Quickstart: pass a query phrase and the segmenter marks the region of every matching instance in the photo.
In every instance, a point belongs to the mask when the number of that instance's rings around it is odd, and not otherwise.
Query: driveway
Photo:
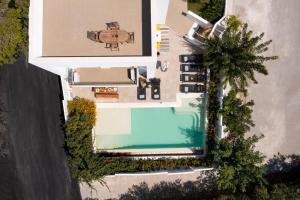
[[[0,68],[0,199],[3,200],[73,200],[81,199],[78,186],[71,178],[63,147],[64,143],[64,138],[62,129],[63,117],[63,112],[61,99],[62,93],[60,83],[60,78],[56,75],[28,64],[23,59],[19,59],[17,63],[13,65],[9,65]]]
[[[251,133],[260,134],[264,134],[266,137],[259,142],[257,148],[263,152],[269,158],[278,153],[287,154],[300,154],[300,80],[299,76],[300,72],[300,46],[300,0],[288,0],[284,1],[280,0],[233,0],[233,4],[231,12],[250,24],[249,25],[250,29],[256,33],[265,32],[265,40],[272,39],[273,41],[267,54],[279,55],[279,60],[267,63],[267,68],[269,72],[268,76],[257,75],[257,79],[259,83],[258,85],[252,85],[249,90],[250,94],[248,99],[255,99],[255,104],[253,118],[257,126],[252,129]]]

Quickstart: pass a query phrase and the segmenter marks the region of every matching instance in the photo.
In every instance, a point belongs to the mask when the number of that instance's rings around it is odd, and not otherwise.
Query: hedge
[[[210,73],[210,79],[208,83],[208,115],[207,140],[207,159],[212,163],[214,159],[214,157],[212,153],[211,152],[215,149],[217,142],[217,133],[216,126],[218,119],[218,113],[220,109],[220,103],[218,100],[218,89],[220,81],[216,74],[216,73],[211,70]]]
[[[209,0],[209,1],[203,8],[199,13],[203,18],[211,22],[211,23],[215,23],[216,22],[223,17],[224,13],[225,5],[225,0]]]
[[[194,12],[205,19],[211,22],[211,23],[215,23],[216,22],[223,17],[224,13],[225,5],[225,0],[188,0],[188,9]]]

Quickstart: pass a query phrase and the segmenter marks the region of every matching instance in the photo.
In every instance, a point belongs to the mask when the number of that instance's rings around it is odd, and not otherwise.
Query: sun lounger
[[[154,78],[152,79],[150,79],[151,85],[151,98],[155,100],[160,100],[160,79]]]
[[[160,86],[158,85],[154,85],[156,86],[152,86],[151,89],[151,95],[152,99],[156,100],[160,100]]]
[[[146,100],[146,88],[144,87],[137,87],[137,99],[142,100]]]
[[[206,76],[202,74],[181,74],[180,77],[180,81],[185,82],[205,82],[206,78]]]
[[[206,89],[205,90],[205,85],[195,84],[181,84],[180,87],[180,91],[184,93],[205,93]]]
[[[181,64],[180,66],[180,70],[183,72],[199,72],[202,70],[200,69],[204,69],[202,68],[204,67],[199,64]]]
[[[191,62],[198,63],[203,61],[203,55],[201,54],[193,54],[189,55],[180,55],[179,58],[180,62],[184,63]]]

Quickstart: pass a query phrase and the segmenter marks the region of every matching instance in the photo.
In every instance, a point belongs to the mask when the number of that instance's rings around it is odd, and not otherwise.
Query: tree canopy
[[[13,63],[16,59],[19,53],[27,51],[28,31],[27,29],[28,25],[28,16],[29,0],[6,0],[0,2],[0,65],[9,64]]]
[[[225,0],[209,0],[204,6],[200,12],[199,14],[205,19],[213,23],[217,22],[220,18],[221,19],[224,14],[225,4]]]
[[[212,70],[218,72],[222,78],[223,85],[229,84],[234,90],[239,91],[243,91],[246,95],[246,88],[248,85],[248,79],[257,84],[257,80],[255,78],[255,72],[257,72],[265,75],[269,74],[264,63],[267,61],[277,59],[277,56],[266,56],[262,54],[268,50],[268,46],[273,40],[269,40],[265,42],[261,42],[262,38],[263,40],[264,32],[257,36],[252,36],[253,32],[248,30],[248,25],[244,24],[238,31],[232,31],[226,30],[221,38],[217,37],[214,37],[207,39],[205,46],[207,52],[205,58],[206,62],[206,66]]]
[[[226,132],[238,134],[240,135],[245,133],[250,130],[250,128],[254,126],[254,123],[251,116],[253,111],[252,108],[254,106],[254,102],[253,100],[244,103],[242,100],[236,97],[237,93],[233,90],[231,90],[223,99],[223,103],[221,111],[218,113],[221,113],[223,117],[223,124],[227,127],[223,130]]]
[[[14,62],[20,47],[21,47],[24,41],[24,37],[22,24],[21,17],[21,10],[16,8],[11,8],[9,9],[2,6],[2,11],[0,15],[0,65],[6,64]]]
[[[255,185],[262,186],[266,183],[263,177],[264,167],[263,169],[262,163],[264,156],[260,152],[255,150],[255,144],[261,137],[254,136],[247,138],[242,137],[244,136],[238,136],[236,137],[227,137],[219,141],[218,147],[214,151],[216,168],[218,169],[218,176],[217,183],[219,190],[228,191],[235,193],[238,192],[242,193],[246,192],[249,188]]]

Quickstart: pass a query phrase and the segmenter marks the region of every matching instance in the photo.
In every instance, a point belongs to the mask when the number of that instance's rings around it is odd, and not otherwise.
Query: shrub
[[[90,122],[89,116],[85,113],[73,112],[69,114],[68,122],[65,125],[65,145],[69,163],[71,170],[72,175],[75,179],[80,180],[82,176],[82,169],[85,169],[87,164],[87,156],[92,150],[92,125]]]
[[[202,10],[201,10],[199,14],[205,19],[211,22],[211,23],[215,23],[216,22],[223,17],[224,13],[225,4],[225,0],[209,0],[209,2],[205,4],[205,5]]]
[[[96,176],[112,175],[117,173],[140,172],[152,172],[162,170],[185,169],[192,167],[208,166],[205,159],[193,158],[186,158],[174,159],[164,158],[153,160],[155,159],[132,159],[128,158],[124,159],[118,157],[112,158],[106,157],[102,157],[101,154],[94,154],[95,163],[98,163],[96,168],[94,169]]]
[[[218,100],[218,87],[220,82],[218,78],[215,73],[212,70],[210,74],[210,79],[208,83],[209,87],[208,92],[208,115],[207,140],[207,159],[213,162],[214,158],[213,157],[212,151],[215,149],[216,143],[217,134],[216,125],[218,119],[218,115],[217,115],[220,109],[220,103]]]
[[[242,25],[242,23],[236,16],[232,15],[228,17],[225,22],[227,30],[230,32],[237,32],[240,28]]]
[[[222,114],[223,118],[223,124],[227,127],[223,130],[226,132],[242,135],[243,135],[248,131],[249,131],[251,127],[254,127],[254,123],[252,119],[252,112],[253,112],[252,108],[254,105],[254,101],[252,100],[248,102],[244,102],[240,99],[236,97],[237,93],[233,90],[231,90],[223,99],[223,107],[221,111],[219,112]]]
[[[22,24],[21,17],[21,10],[12,8],[8,9],[9,8],[2,8],[0,4],[0,21],[1,19],[0,28],[0,65],[13,63],[14,62],[16,57],[19,52],[19,49],[22,45],[24,41],[24,37]]]
[[[223,16],[224,12],[225,4],[225,0],[188,0],[188,10],[190,10],[194,12],[205,19],[213,23],[217,22]]]
[[[96,124],[96,106],[94,102],[94,101],[83,98],[79,98],[81,99],[74,99],[70,101],[68,101],[68,112],[71,113],[75,112],[82,113],[86,113],[89,118],[90,122],[93,126]]]
[[[218,176],[217,181],[218,189],[222,191],[229,191],[233,193],[239,192],[243,193],[247,191],[255,186],[263,186],[266,182],[263,177],[263,173],[265,170],[262,164],[264,157],[260,152],[255,150],[255,145],[262,137],[253,136],[248,138],[244,138],[244,136],[239,136],[237,137],[227,137],[220,140],[218,147],[213,153],[215,154],[215,164],[218,171]]]

